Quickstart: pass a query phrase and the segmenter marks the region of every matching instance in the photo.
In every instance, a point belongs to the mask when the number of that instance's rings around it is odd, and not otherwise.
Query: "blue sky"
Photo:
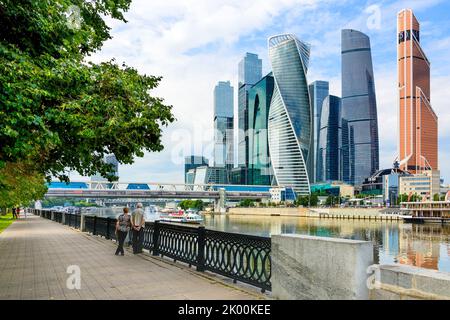
[[[138,158],[133,166],[119,166],[121,181],[160,182],[182,182],[184,178],[183,169],[183,157],[192,153],[205,155],[210,158],[212,154],[213,120],[213,89],[217,81],[228,80],[237,88],[237,64],[246,52],[257,53],[263,60],[263,72],[268,73],[270,69],[267,53],[267,37],[282,33],[293,33],[300,39],[312,45],[308,81],[325,80],[330,82],[331,93],[340,96],[340,29],[351,28],[365,32],[371,39],[373,62],[377,97],[380,140],[380,161],[382,167],[390,167],[396,155],[397,143],[396,39],[396,13],[404,8],[412,8],[421,25],[421,44],[431,63],[432,72],[431,103],[439,118],[440,166],[441,172],[447,183],[450,179],[450,166],[446,161],[450,155],[450,74],[450,2],[443,0],[409,1],[303,0],[274,0],[256,1],[234,0],[225,1],[205,0],[134,0],[126,16],[128,24],[109,20],[113,37],[91,59],[96,62],[113,58],[135,67],[142,73],[164,76],[161,85],[154,93],[164,98],[166,102],[173,105],[177,122],[165,129],[163,141],[166,149],[160,153],[146,154],[144,158]],[[237,109],[237,92],[234,105]],[[72,179],[80,178],[74,173]]]

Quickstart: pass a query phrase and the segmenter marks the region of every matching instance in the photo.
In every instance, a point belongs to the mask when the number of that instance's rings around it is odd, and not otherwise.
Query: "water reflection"
[[[374,245],[374,255],[376,263],[401,263],[425,268],[450,272],[450,226],[429,224],[416,225],[393,221],[344,220],[324,219],[313,218],[248,216],[206,215],[204,225],[208,228],[222,231],[267,236],[274,234],[302,234],[329,237],[336,237],[350,239],[372,241]],[[96,211],[96,215],[115,217],[121,213],[121,208],[107,208]],[[146,207],[146,221],[152,221],[158,218],[158,213],[152,213]]]
[[[205,226],[209,228],[224,231],[266,236],[283,233],[290,234],[300,234],[371,241],[374,243],[374,255],[376,263],[397,263],[450,272],[450,226],[445,226],[429,224],[416,225],[393,221],[342,220],[306,218],[248,216],[225,216],[206,216]]]

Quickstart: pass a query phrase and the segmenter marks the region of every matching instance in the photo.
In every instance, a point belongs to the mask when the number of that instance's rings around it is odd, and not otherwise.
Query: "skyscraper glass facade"
[[[377,114],[377,110],[374,79],[371,54],[370,40],[368,36],[358,31],[346,29],[342,31],[341,35],[342,55],[342,112],[343,176],[343,180],[347,183],[358,186],[361,185],[365,178],[370,176],[379,169],[379,148]]]
[[[274,80],[271,75],[267,75],[252,87],[248,92],[249,106],[248,120],[249,154],[248,184],[255,185],[271,185],[273,174],[269,155],[268,136],[268,120],[270,105],[274,88]]]
[[[248,90],[262,78],[262,60],[258,58],[258,55],[253,53],[246,53],[246,54],[239,63],[238,68],[238,130],[238,167],[248,168],[249,164],[249,152],[248,129]],[[245,175],[240,179],[247,183],[247,170],[240,170]]]
[[[214,90],[214,167],[226,167],[231,169],[233,167],[234,159],[234,112],[233,91],[233,87],[231,86],[229,81],[225,82],[221,81],[216,86]]]
[[[315,81],[309,85],[309,89],[313,114],[313,121],[312,125],[313,131],[313,136],[312,147],[310,151],[310,160],[308,166],[308,170],[310,182],[313,183],[320,180],[318,177],[316,167],[317,169],[318,147],[319,141],[320,123],[322,107],[323,103],[325,99],[329,94],[329,82],[325,81]]]
[[[270,37],[268,41],[269,49],[269,56],[275,81],[274,91],[269,111],[268,130],[270,156],[276,181],[281,186],[290,186],[300,195],[310,193],[307,167],[312,131],[312,114],[308,87],[306,75],[309,63],[310,46],[300,41],[294,35],[286,34]]]
[[[321,112],[319,140],[317,163],[317,178],[319,182],[334,181],[341,181],[341,175],[340,165],[341,161],[341,125],[340,121],[341,103],[341,98],[334,96],[327,96],[323,102],[323,107],[321,108]]]
[[[193,155],[185,157],[185,164],[184,168],[185,176],[185,183],[193,183],[193,181],[189,182],[188,176],[188,172],[192,169],[194,169],[201,166],[208,166],[208,161],[205,157],[201,156],[196,156]]]
[[[252,85],[256,83],[261,79],[262,75],[262,61],[257,54],[251,53],[246,53],[245,57],[239,62],[238,69],[238,76],[239,88],[244,84],[248,84]]]

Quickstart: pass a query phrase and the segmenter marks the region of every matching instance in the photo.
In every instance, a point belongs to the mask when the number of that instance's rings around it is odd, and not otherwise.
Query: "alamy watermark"
[[[70,275],[69,276],[66,281],[66,285],[67,289],[72,290],[77,289],[75,290],[80,290],[81,288],[81,270],[79,266],[77,265],[68,265],[66,273]]]

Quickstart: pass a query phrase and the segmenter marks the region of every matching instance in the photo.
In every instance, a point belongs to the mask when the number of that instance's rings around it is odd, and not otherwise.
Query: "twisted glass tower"
[[[299,194],[310,194],[310,188],[307,169],[308,157],[311,140],[311,125],[312,113],[306,76],[309,62],[310,46],[297,39],[294,35],[285,34],[268,38],[269,55],[275,84],[269,112],[268,129],[269,150],[275,178],[279,186],[290,186]]]

